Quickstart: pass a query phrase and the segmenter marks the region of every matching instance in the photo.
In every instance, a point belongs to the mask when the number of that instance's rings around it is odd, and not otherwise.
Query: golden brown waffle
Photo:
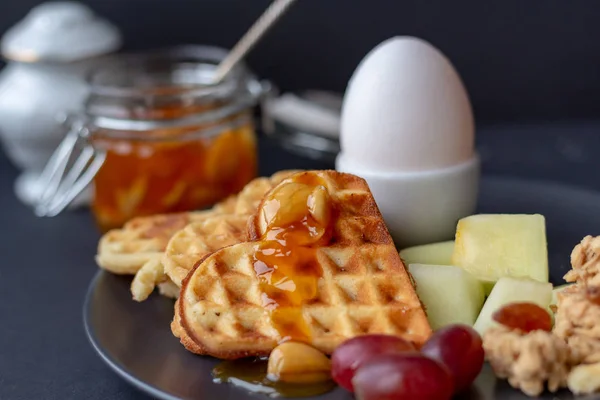
[[[183,343],[185,347],[193,353],[202,354],[202,349],[188,336],[186,332],[181,325],[181,322],[177,312],[179,305],[179,300],[176,299],[174,309],[174,317],[171,323],[171,330],[174,336],[180,339],[181,343]]]
[[[167,245],[162,262],[166,274],[176,285],[181,286],[181,282],[199,259],[223,247],[242,242],[247,240],[246,227],[248,217],[254,213],[265,194],[284,179],[298,172],[292,169],[291,171],[281,171],[268,178],[257,178],[251,182],[238,194],[234,210],[228,214],[222,213],[189,225],[175,234]]]
[[[230,197],[206,211],[169,214],[135,218],[119,229],[111,230],[101,238],[96,258],[98,265],[102,268],[118,274],[136,274],[130,288],[135,301],[143,301],[151,294],[157,284],[162,294],[173,298],[176,292],[162,265],[164,252],[173,235],[190,224],[197,224],[196,234],[199,235],[193,243],[196,247],[189,248],[190,252],[197,253],[202,241],[206,242],[203,252],[197,254],[198,258],[209,252],[214,251],[226,245],[243,241],[242,230],[235,228],[241,224],[241,218],[247,218],[265,193],[281,180],[298,171],[281,171],[268,178],[258,178],[248,183],[239,195]],[[179,287],[185,274],[182,268],[178,268],[173,274],[178,277],[176,287]],[[193,264],[184,267],[190,270]],[[224,234],[229,228],[229,235]],[[208,220],[206,224],[201,223]]]
[[[337,216],[333,224],[332,237],[327,246],[316,248],[316,256],[323,273],[318,282],[318,297],[301,305],[302,318],[310,332],[310,344],[329,355],[342,341],[358,335],[377,333],[397,335],[421,345],[429,336],[431,330],[410,278],[397,252],[366,182],[358,177],[333,171],[311,171],[298,174],[284,181],[282,185],[308,174],[317,176],[324,181]],[[257,242],[246,242],[224,248],[207,256],[196,265],[183,282],[174,323],[174,331],[189,351],[225,359],[266,355],[283,339],[273,323],[271,316],[262,303],[264,293],[254,269],[254,258]],[[258,211],[249,222],[249,236],[255,240],[261,230]]]
[[[216,213],[232,213],[237,202],[234,196],[218,204],[211,210],[195,212],[177,213],[134,218],[119,229],[112,230],[103,235],[99,243],[96,261],[100,267],[116,274],[134,274],[148,262],[154,260],[160,261],[163,253],[172,235],[190,223],[203,220]]]
[[[207,255],[223,247],[242,242],[247,239],[246,228],[248,215],[224,214],[213,216],[202,221],[190,224],[175,234],[170,241],[162,259],[162,263],[165,272],[175,285],[180,287],[182,282],[197,261]]]
[[[283,179],[297,171],[291,170],[277,172],[270,178],[257,178],[248,183],[238,196],[232,196],[217,204],[210,210],[194,212],[167,214],[135,218],[125,224],[122,228],[109,231],[100,239],[96,261],[100,267],[116,274],[136,274],[149,260],[161,260],[165,249],[171,237],[190,223],[198,222],[217,214],[227,214],[250,215],[257,206],[264,194]]]
[[[238,196],[232,196],[214,206],[211,210],[192,212],[168,214],[134,218],[121,228],[109,231],[100,239],[96,261],[100,267],[116,274],[134,274],[150,260],[161,259],[170,238],[178,231],[182,229],[190,223],[198,222],[217,214],[251,214],[264,194],[277,183],[287,176],[298,171],[282,171],[275,174],[270,178],[257,178],[249,183]]]

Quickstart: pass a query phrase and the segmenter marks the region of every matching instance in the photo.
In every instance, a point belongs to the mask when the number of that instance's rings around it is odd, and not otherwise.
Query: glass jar
[[[92,210],[99,225],[103,231],[120,226],[133,217],[160,213],[186,211],[205,208],[224,198],[241,190],[257,173],[256,137],[253,122],[253,107],[268,88],[259,82],[242,66],[233,71],[226,79],[218,84],[210,84],[216,64],[227,54],[224,50],[210,47],[192,46],[161,52],[121,57],[93,72],[89,78],[90,94],[86,102],[84,114],[71,117],[68,123],[72,132],[76,132],[78,143],[71,147],[85,160],[85,152],[95,155],[88,160],[78,162],[86,165],[78,174],[81,180],[93,180]],[[59,187],[68,182],[72,193],[82,186],[81,182],[70,182],[69,175],[79,168],[71,153],[68,170],[62,173],[61,183],[53,185]],[[54,197],[54,215],[64,204],[55,197],[70,197],[58,190]],[[45,198],[46,210],[53,208]]]

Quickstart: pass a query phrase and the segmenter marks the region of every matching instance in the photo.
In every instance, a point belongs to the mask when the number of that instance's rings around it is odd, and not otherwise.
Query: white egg
[[[341,122],[341,142],[342,154],[348,164],[352,162],[354,169],[386,172],[420,171],[444,168],[468,161],[474,154],[474,124],[471,106],[461,79],[449,61],[441,52],[425,41],[411,37],[396,37],[385,41],[372,50],[362,61],[350,80],[345,94]]]

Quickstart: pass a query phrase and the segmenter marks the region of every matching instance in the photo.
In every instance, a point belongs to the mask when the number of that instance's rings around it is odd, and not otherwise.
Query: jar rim
[[[212,83],[212,78],[220,61],[227,55],[227,50],[218,47],[199,45],[190,45],[126,54],[110,58],[88,74],[87,79],[89,91],[82,117],[89,122],[91,126],[104,129],[139,131],[176,127],[187,127],[202,124],[209,124],[256,105],[259,99],[271,90],[270,84],[259,80],[241,63],[234,68],[228,76],[217,84]],[[170,113],[152,112],[164,107],[168,109],[181,108],[182,113]],[[197,106],[206,110],[196,114]]]
[[[212,83],[212,78],[218,64],[227,54],[227,50],[216,46],[196,45],[188,45],[152,50],[126,53],[108,57],[98,66],[89,71],[86,77],[86,81],[89,87],[91,96],[108,96],[118,98],[132,99],[151,96],[164,98],[181,96],[192,97],[210,97],[231,95],[237,87],[249,80],[255,80],[243,63],[238,64],[225,79],[216,84]]]
[[[237,129],[246,125],[253,123],[252,117],[247,113],[242,112],[234,118],[219,122],[213,125],[201,127],[191,130],[187,130],[178,134],[166,133],[159,135],[148,135],[138,130],[123,130],[99,128],[98,126],[92,125],[87,125],[82,129],[81,134],[93,142],[97,139],[101,141],[104,140],[116,140],[152,143],[167,142],[185,142],[211,138],[219,135],[228,130]]]

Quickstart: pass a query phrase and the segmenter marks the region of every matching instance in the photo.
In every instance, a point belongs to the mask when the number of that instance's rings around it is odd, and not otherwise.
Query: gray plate
[[[173,301],[156,295],[142,303],[133,302],[129,292],[130,278],[99,272],[91,284],[84,306],[84,323],[91,343],[103,360],[119,375],[138,388],[154,397],[162,399],[193,399],[197,400],[214,399],[253,399],[266,397],[248,393],[232,386],[212,383],[211,371],[218,361],[208,357],[200,357],[187,352],[171,334],[169,325],[173,314]],[[587,234],[597,235],[600,228],[600,194],[550,183],[495,178],[483,180],[479,205],[479,212],[498,213],[540,213],[546,216],[551,280],[555,283],[562,283],[562,277],[569,268],[569,256],[573,247]],[[507,400],[528,399],[523,394],[510,388],[505,382],[497,381],[487,365],[470,392],[460,398],[472,400]],[[351,395],[339,388],[329,393],[313,399],[333,400],[352,399]],[[556,395],[548,395],[543,399],[574,399],[568,392],[564,391]]]

